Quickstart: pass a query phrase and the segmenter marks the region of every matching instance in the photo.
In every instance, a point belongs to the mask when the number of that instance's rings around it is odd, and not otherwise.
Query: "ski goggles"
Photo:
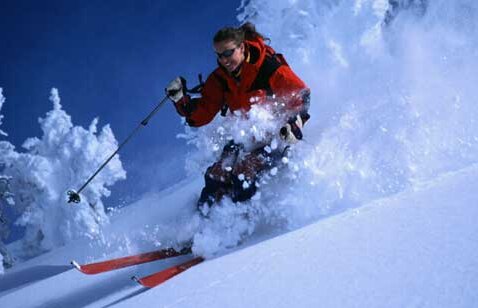
[[[222,57],[227,58],[231,57],[237,48],[238,47],[234,47],[234,48],[226,50],[221,53],[216,52],[216,54],[218,58],[219,59],[224,58]]]

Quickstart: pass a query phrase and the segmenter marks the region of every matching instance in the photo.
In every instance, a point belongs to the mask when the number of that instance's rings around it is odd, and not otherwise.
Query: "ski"
[[[187,247],[179,251],[170,248],[129,256],[93,263],[80,265],[75,260],[71,261],[72,265],[81,272],[85,274],[95,274],[102,273],[130,266],[137,265],[158,260],[175,257],[177,256],[191,254],[191,247]]]
[[[196,258],[174,266],[168,268],[145,277],[139,278],[133,275],[132,279],[141,285],[148,288],[153,288],[165,282],[171,278],[202,262],[205,260],[201,257],[196,257]]]

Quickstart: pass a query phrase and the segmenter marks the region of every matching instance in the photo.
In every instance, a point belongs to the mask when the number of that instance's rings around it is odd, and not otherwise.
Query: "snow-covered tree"
[[[12,259],[6,247],[3,242],[5,240],[9,233],[7,225],[7,220],[4,216],[4,210],[6,206],[13,206],[13,200],[9,185],[10,177],[4,174],[3,175],[3,170],[8,163],[13,159],[14,149],[13,145],[6,141],[0,140],[0,274],[3,272],[4,265],[8,267],[12,265]],[[0,111],[1,112],[5,99],[2,88],[0,88]],[[6,137],[7,133],[0,129],[0,136]],[[3,115],[0,113],[0,127],[2,124]]]
[[[26,232],[19,253],[19,257],[30,257],[59,246],[63,245],[72,240],[84,237],[92,238],[100,232],[100,225],[108,221],[101,198],[111,195],[107,187],[127,176],[117,155],[112,160],[83,192],[81,203],[73,205],[67,203],[66,193],[69,189],[78,188],[117,147],[117,142],[109,125],[104,126],[98,134],[97,129],[98,119],[94,119],[87,130],[79,126],[74,126],[69,115],[62,108],[57,89],[52,89],[50,98],[54,108],[39,120],[43,134],[41,138],[29,138],[23,143],[24,153],[15,153],[15,160],[5,167],[4,174],[10,178],[10,185],[16,210],[21,214],[15,223],[24,227]]]

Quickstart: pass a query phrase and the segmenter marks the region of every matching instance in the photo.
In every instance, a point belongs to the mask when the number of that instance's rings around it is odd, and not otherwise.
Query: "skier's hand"
[[[281,139],[282,139],[289,143],[295,143],[302,139],[303,137],[302,133],[303,123],[302,118],[299,114],[297,116],[290,118],[288,122],[280,129],[280,135]]]
[[[170,83],[166,88],[166,94],[174,103],[178,103],[180,101],[185,97],[186,93],[186,80],[182,77],[178,77],[173,80]]]

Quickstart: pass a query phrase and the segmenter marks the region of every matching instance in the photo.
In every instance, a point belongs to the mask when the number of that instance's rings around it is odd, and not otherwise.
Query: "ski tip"
[[[151,288],[151,287],[144,284],[145,283],[141,280],[142,279],[137,277],[137,276],[132,276],[131,279],[137,283],[139,285],[145,288]]]
[[[80,271],[81,271],[81,266],[74,260],[73,259],[70,263],[73,267]]]

